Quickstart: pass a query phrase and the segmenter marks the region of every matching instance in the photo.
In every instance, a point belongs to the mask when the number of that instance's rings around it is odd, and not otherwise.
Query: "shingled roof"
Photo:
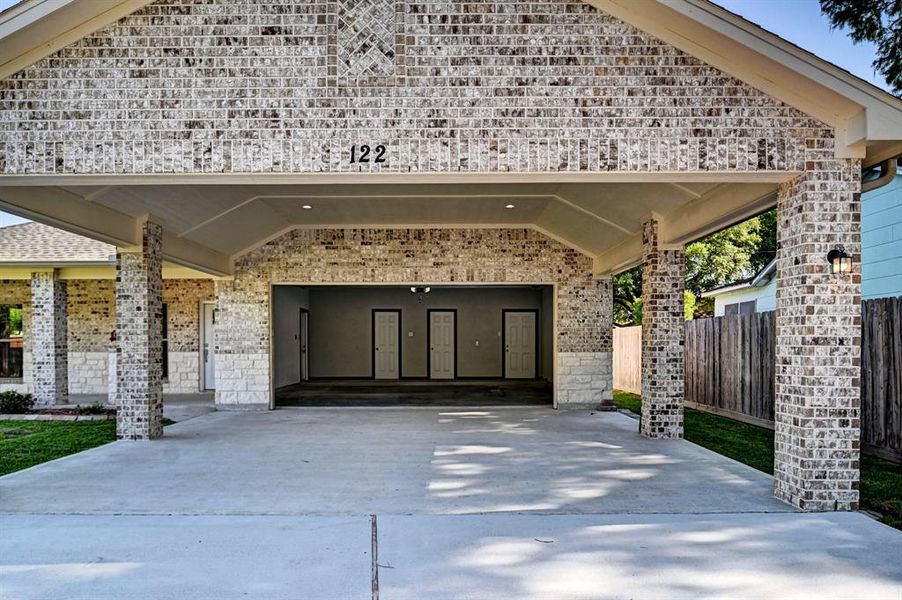
[[[36,222],[29,222],[0,228],[0,263],[21,263],[60,264],[95,262],[108,264],[117,252],[114,246]]]

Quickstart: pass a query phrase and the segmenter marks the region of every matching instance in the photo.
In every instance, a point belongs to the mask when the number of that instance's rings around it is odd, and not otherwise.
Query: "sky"
[[[745,18],[819,56],[888,91],[889,87],[871,65],[876,55],[874,44],[853,44],[845,31],[831,31],[827,18],[821,14],[818,0],[715,0],[723,7]],[[0,226],[7,226],[23,221],[17,217],[0,212]],[[15,4],[19,0],[0,0],[0,9],[5,9]]]

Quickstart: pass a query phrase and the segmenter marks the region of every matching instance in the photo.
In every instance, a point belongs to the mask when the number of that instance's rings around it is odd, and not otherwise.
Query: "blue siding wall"
[[[867,299],[902,295],[902,175],[898,175],[892,183],[862,195],[862,298]]]

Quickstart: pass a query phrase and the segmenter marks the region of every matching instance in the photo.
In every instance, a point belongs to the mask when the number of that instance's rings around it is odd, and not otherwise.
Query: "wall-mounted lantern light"
[[[852,259],[845,249],[842,245],[838,245],[828,253],[827,260],[831,266],[831,272],[835,274],[851,273],[852,269]]]

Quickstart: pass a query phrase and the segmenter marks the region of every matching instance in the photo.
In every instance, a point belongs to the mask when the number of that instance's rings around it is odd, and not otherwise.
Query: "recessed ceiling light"
[[[508,204],[504,206],[506,207],[504,208],[509,209],[514,209],[515,207],[515,205],[513,204]]]
[[[308,204],[304,204],[303,206],[302,204],[302,209],[308,210],[312,209],[312,206]]]

